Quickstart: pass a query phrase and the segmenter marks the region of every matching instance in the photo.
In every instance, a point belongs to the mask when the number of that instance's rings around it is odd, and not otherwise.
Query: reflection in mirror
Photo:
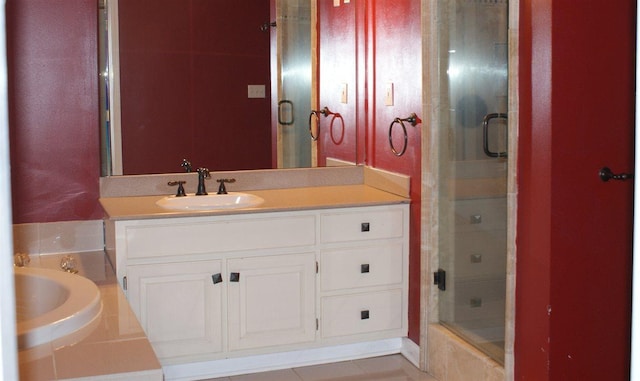
[[[103,116],[101,124],[103,175],[166,173],[181,171],[180,164],[185,157],[196,167],[206,167],[213,171],[301,167],[317,166],[320,161],[316,149],[323,143],[314,142],[309,135],[308,115],[315,106],[314,60],[312,42],[316,40],[315,4],[308,0],[241,0],[227,1],[193,0],[180,1],[166,0],[99,0],[103,31],[101,38],[102,83],[101,88]]]

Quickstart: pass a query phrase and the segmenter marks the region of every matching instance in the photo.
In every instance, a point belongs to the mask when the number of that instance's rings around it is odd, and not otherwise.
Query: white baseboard
[[[420,369],[420,348],[418,344],[407,338],[403,338],[401,353],[403,356],[417,368]]]
[[[368,342],[310,349],[261,355],[225,359],[194,363],[162,366],[166,381],[178,381],[197,380],[268,371],[358,359],[401,353],[416,365],[419,358],[419,347],[410,340],[402,338],[395,338]]]

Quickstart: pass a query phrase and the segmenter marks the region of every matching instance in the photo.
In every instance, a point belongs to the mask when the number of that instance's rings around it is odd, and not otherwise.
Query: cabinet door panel
[[[234,259],[228,261],[228,272],[239,274],[239,281],[229,283],[228,305],[229,309],[229,349],[234,350],[313,341],[315,336],[315,254],[310,253],[290,255]]]
[[[128,295],[130,303],[159,358],[164,358],[197,354],[221,352],[222,348],[222,283],[214,284],[211,276],[221,272],[221,261],[220,260],[186,263],[177,263],[128,266]]]

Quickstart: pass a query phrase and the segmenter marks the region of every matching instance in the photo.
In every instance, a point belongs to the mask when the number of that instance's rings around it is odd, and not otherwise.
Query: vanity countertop
[[[100,202],[108,217],[115,220],[196,216],[272,212],[347,207],[410,203],[409,199],[365,185],[342,185],[338,186],[331,186],[243,191],[260,197],[266,200],[261,205],[249,208],[194,211],[184,211],[168,210],[156,205],[156,202],[166,196],[141,196],[100,198]]]

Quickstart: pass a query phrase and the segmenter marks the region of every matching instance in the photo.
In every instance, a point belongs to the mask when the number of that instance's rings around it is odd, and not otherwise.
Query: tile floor
[[[296,368],[260,373],[205,380],[206,381],[438,381],[428,374],[420,371],[401,355],[390,355],[381,357]]]

